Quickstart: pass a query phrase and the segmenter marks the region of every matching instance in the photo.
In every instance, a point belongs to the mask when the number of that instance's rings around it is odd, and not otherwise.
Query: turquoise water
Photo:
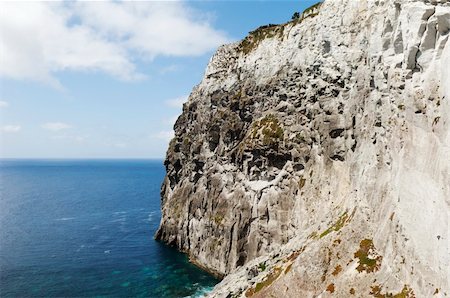
[[[0,160],[0,297],[7,297],[131,297],[176,297],[197,296],[213,287],[218,281],[189,263],[186,256],[154,240],[153,236],[158,226],[160,218],[160,186],[165,173],[162,160]]]

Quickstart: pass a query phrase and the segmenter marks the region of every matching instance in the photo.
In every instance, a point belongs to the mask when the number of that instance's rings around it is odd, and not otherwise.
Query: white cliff
[[[301,19],[281,25],[261,27],[241,42],[221,47],[211,59],[202,82],[194,89],[175,126],[175,137],[171,142],[166,161],[167,174],[162,191],[163,216],[157,237],[189,254],[192,261],[213,273],[225,277],[210,295],[217,297],[249,296],[274,297],[395,297],[444,297],[450,295],[450,237],[449,228],[450,200],[450,32],[450,5],[449,1],[399,0],[329,0],[309,11]]]

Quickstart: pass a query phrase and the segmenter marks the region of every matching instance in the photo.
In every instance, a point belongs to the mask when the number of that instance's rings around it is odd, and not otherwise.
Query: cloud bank
[[[1,133],[2,132],[7,133],[15,133],[20,131],[21,130],[21,126],[19,125],[5,125],[0,128]]]
[[[73,127],[72,126],[68,124],[60,122],[50,122],[43,124],[41,127],[47,130],[54,131],[60,131],[66,129]]]
[[[56,74],[62,71],[93,71],[102,72],[123,80],[136,80],[144,77],[137,69],[135,60],[150,61],[158,56],[192,56],[201,55],[229,41],[225,33],[214,29],[206,15],[190,8],[186,3],[177,2],[17,2],[0,2],[0,76],[19,80],[28,79],[58,85]]]

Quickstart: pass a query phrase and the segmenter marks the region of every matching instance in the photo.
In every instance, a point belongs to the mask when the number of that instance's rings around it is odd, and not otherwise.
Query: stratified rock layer
[[[220,276],[226,276],[210,295],[219,297],[236,296],[313,297],[330,295],[340,297],[381,297],[398,294],[408,297],[449,296],[450,132],[450,45],[450,5],[447,1],[379,0],[330,0],[307,11],[301,18],[283,25],[260,27],[241,42],[221,47],[210,61],[203,80],[193,91],[175,125],[175,138],[171,141],[165,162],[167,173],[162,190],[162,221],[156,237],[188,253],[193,262]]]

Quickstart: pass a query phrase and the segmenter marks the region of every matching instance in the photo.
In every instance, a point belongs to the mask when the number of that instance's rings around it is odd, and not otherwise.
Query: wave
[[[149,213],[147,218],[143,221],[148,222],[152,222],[153,218],[154,220],[155,215],[157,215],[159,211],[153,211]]]
[[[206,287],[201,287],[197,289],[195,293],[189,296],[184,297],[186,298],[194,298],[205,297],[212,291],[214,287],[212,286],[204,286]]]
[[[54,220],[58,221],[65,221],[77,219],[74,217],[65,217],[56,219]]]

